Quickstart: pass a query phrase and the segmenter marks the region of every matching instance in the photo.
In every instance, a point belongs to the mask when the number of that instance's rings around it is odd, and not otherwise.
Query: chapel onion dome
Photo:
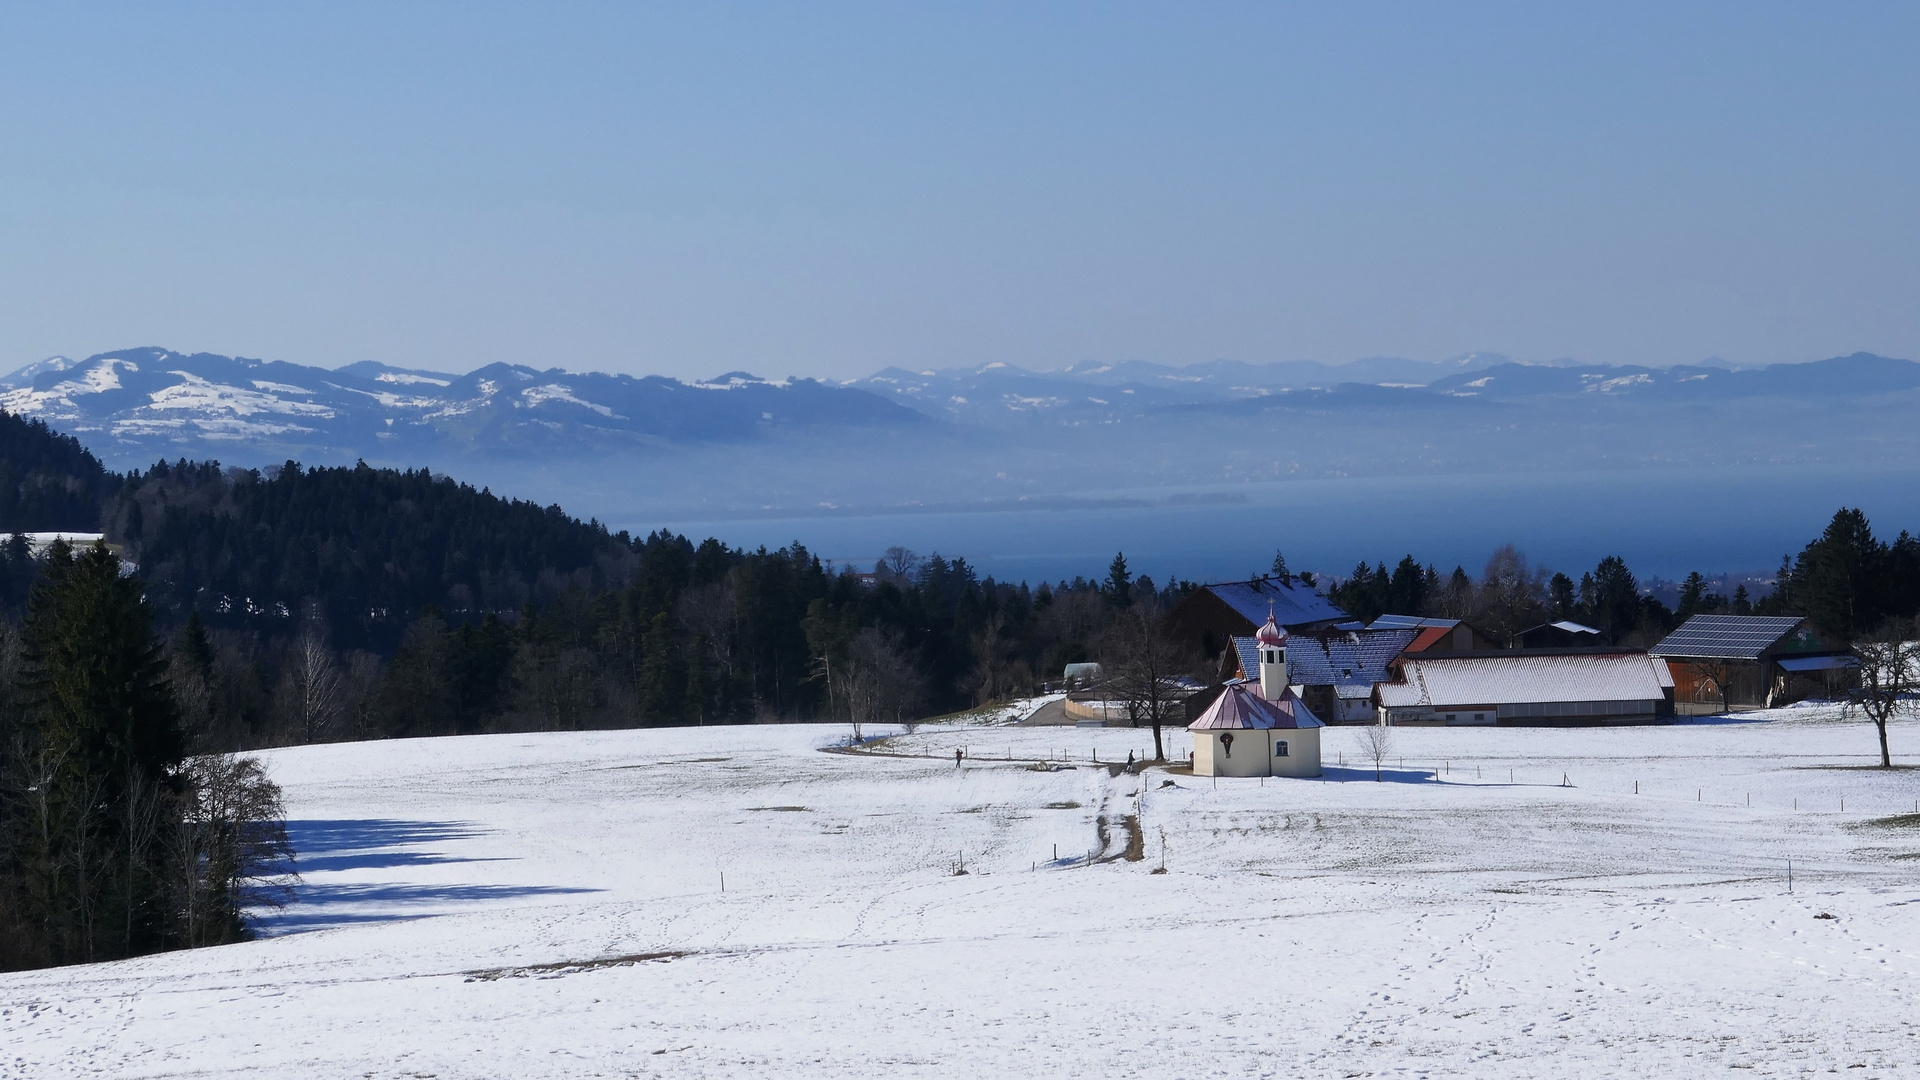
[[[1287,640],[1287,633],[1277,623],[1274,616],[1270,613],[1269,618],[1256,634],[1257,641],[1262,645],[1280,647],[1284,647]]]

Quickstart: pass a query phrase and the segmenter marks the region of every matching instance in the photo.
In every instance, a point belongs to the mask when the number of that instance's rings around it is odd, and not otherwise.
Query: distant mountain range
[[[779,428],[906,427],[922,422],[918,414],[865,392],[805,379],[774,384],[737,371],[700,384],[665,378],[540,370],[496,363],[462,375],[361,362],[336,370],[204,353],[182,354],[155,347],[102,353],[79,362],[54,357],[0,379],[0,409],[40,419],[80,438],[104,458],[148,462],[158,456],[219,457],[250,465],[292,456],[392,458],[441,449],[570,457],[657,446],[752,442]]]
[[[1063,499],[1224,496],[1257,482],[1354,476],[1840,463],[1904,468],[1920,458],[1920,363],[1866,354],[1749,369],[1714,366],[1524,365],[1484,352],[1435,363],[1381,357],[1346,364],[1213,362],[1181,368],[1133,361],[1036,372],[1000,363],[938,371],[883,370],[860,380],[769,382],[740,371],[697,382],[495,364],[462,375],[364,362],[336,369],[144,347],[34,364],[0,380],[0,408],[74,434],[110,466],[124,470],[179,456],[259,467],[286,461],[428,467],[617,522],[754,514],[886,512],[903,508],[1060,506]]]
[[[1837,399],[1920,389],[1920,363],[1863,353],[1822,361],[1744,369],[1710,366],[1521,365],[1495,354],[1476,353],[1436,364],[1380,357],[1337,366],[1301,361],[1258,365],[1222,361],[1179,368],[1139,362],[1111,365],[1080,364],[1059,371],[1035,372],[996,363],[973,369],[913,372],[893,367],[852,383],[932,416],[999,426],[1042,418],[1068,423],[1103,422],[1165,410],[1236,404],[1231,411],[1242,415],[1274,408],[1378,406],[1385,402],[1443,409],[1450,403],[1437,398],[1513,401],[1530,398],[1576,398],[1591,395],[1637,403],[1722,401],[1757,397]]]

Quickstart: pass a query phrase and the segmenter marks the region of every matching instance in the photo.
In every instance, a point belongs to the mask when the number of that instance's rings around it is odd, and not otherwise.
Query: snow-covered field
[[[95,966],[0,976],[0,1075],[149,1077],[1028,1076],[1489,1076],[1920,1075],[1920,772],[1875,770],[1873,729],[1812,708],[1717,722],[1616,730],[1400,729],[1384,783],[1358,765],[1353,731],[1328,732],[1326,781],[1220,781],[1096,767],[1152,745],[1144,730],[931,725],[851,754],[820,752],[842,729],[761,727],[482,737],[310,747],[266,755],[288,795],[306,885],[259,942]],[[1894,749],[1920,753],[1920,728],[1900,727]]]

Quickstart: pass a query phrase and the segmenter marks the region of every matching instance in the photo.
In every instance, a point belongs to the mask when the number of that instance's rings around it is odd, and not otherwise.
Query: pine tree
[[[1578,602],[1575,592],[1574,581],[1563,572],[1556,572],[1552,577],[1549,584],[1550,603],[1553,619],[1563,621],[1572,619],[1577,615]]]
[[[1697,570],[1690,573],[1685,580],[1680,591],[1677,613],[1682,620],[1696,614],[1701,613],[1707,607],[1707,592],[1705,580],[1702,574]]]
[[[161,841],[185,746],[166,676],[166,665],[138,579],[121,575],[121,561],[100,542],[76,556],[64,542],[55,542],[42,564],[44,578],[31,595],[24,632],[25,668],[22,689],[27,708],[33,788],[25,842],[29,894],[49,959],[62,963],[136,954],[163,946],[169,925],[166,861]]]
[[[1132,591],[1132,578],[1123,552],[1119,552],[1110,565],[1104,588],[1105,593],[1112,604],[1123,607],[1130,603]]]

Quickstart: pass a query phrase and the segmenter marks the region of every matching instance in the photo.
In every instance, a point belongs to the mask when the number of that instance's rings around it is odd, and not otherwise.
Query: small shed
[[[1070,663],[1064,666],[1063,679],[1065,687],[1069,691],[1083,689],[1092,686],[1102,678],[1102,669],[1099,663],[1087,662],[1089,663]]]
[[[1288,691],[1277,702],[1264,699],[1253,684],[1238,682],[1228,684],[1223,693],[1189,726],[1194,742],[1193,768],[1196,775],[1249,777],[1256,776],[1314,777],[1320,775],[1320,722],[1297,696]]]
[[[1515,637],[1515,647],[1521,649],[1572,648],[1591,646],[1596,647],[1607,645],[1605,638],[1600,630],[1573,621],[1561,620],[1532,627],[1522,631]]]

